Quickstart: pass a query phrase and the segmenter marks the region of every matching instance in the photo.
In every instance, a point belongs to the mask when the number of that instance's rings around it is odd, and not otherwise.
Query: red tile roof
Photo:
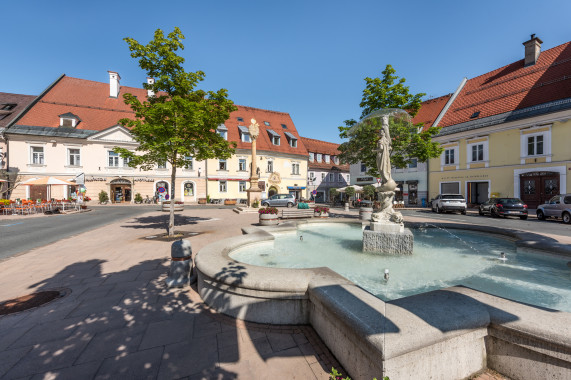
[[[6,127],[10,122],[36,98],[36,96],[30,95],[25,95],[8,93],[4,93],[0,92],[0,128]],[[4,107],[4,105],[12,105],[14,103],[15,107],[9,110],[2,110]]]
[[[423,131],[431,127],[450,98],[451,98],[452,94],[448,94],[443,96],[427,100],[423,102],[417,114],[412,120],[413,124],[424,123]]]
[[[331,156],[337,156],[341,153],[338,149],[340,144],[332,143],[314,139],[303,137],[301,137],[303,143],[307,149],[308,152],[327,154]],[[349,172],[349,164],[341,164],[337,165],[331,159],[331,163],[313,161],[313,162],[309,161],[308,168],[311,169],[334,170],[344,171]]]
[[[20,125],[51,127],[58,127],[60,123],[58,115],[69,113],[77,115],[81,120],[76,129],[101,131],[117,124],[121,118],[134,117],[130,107],[123,102],[123,94],[130,93],[142,99],[146,97],[147,93],[146,89],[121,86],[120,93],[117,98],[109,98],[109,84],[64,76],[16,123]],[[249,126],[251,118],[255,118],[260,126],[260,134],[257,144],[257,151],[268,151],[285,153],[307,157],[307,151],[301,142],[293,121],[288,113],[264,110],[250,107],[238,106],[238,110],[233,112],[225,124],[228,129],[228,138],[232,141],[236,141],[239,149],[250,149],[252,144],[241,142],[239,133],[238,125]],[[273,145],[266,129],[271,129],[280,135],[280,146]],[[298,138],[297,148],[291,147],[284,133],[286,131]],[[238,122],[236,117],[242,117],[245,122]],[[269,121],[270,127],[265,126],[264,121]],[[282,124],[286,125],[287,129],[282,128]]]
[[[537,105],[548,102],[571,97],[571,41],[540,53],[538,61],[535,65],[524,67],[524,59],[515,62],[467,81],[464,87],[442,120],[440,126],[445,127],[473,120]],[[477,117],[471,118],[478,111]]]

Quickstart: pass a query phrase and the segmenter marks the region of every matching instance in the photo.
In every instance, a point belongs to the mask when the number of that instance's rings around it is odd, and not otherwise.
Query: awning
[[[244,126],[238,126],[239,130],[244,134],[249,134],[249,130],[248,127]]]
[[[297,140],[297,137],[291,133],[286,131],[286,132],[283,133],[290,139],[293,140]]]
[[[279,134],[274,131],[271,129],[267,129],[267,132],[271,135],[275,137],[279,137]]]
[[[287,189],[290,190],[304,190],[307,188],[304,186],[288,186]]]

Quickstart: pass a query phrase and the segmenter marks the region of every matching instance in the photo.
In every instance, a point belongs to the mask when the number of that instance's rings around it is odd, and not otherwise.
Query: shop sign
[[[374,178],[372,177],[357,177],[356,180],[357,183],[362,182],[374,182]]]
[[[85,178],[85,182],[105,182],[106,180],[106,178],[100,177],[87,177],[89,178]]]
[[[152,178],[143,177],[139,177],[137,178],[133,178],[134,182],[154,182],[154,179]]]

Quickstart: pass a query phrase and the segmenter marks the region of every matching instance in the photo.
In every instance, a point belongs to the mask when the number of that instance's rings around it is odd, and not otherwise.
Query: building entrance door
[[[488,200],[489,196],[489,186],[488,182],[468,182],[468,193],[467,197],[468,199],[468,203],[475,205],[478,205]]]
[[[130,202],[132,197],[131,190],[131,183],[129,180],[122,178],[124,179],[119,179],[111,181],[110,186],[111,201],[114,203]]]
[[[527,204],[529,208],[533,209],[537,208],[540,204],[544,203],[553,196],[559,194],[559,184],[560,178],[559,173],[553,172],[532,172],[528,173],[524,173],[520,175],[520,198]]]

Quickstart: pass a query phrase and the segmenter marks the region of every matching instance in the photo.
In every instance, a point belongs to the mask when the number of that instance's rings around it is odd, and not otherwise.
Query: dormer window
[[[281,124],[282,129],[287,129],[287,125],[283,124]]]
[[[318,153],[317,154],[316,156],[317,162],[322,162],[322,154]]]
[[[327,155],[324,156],[325,160],[326,163],[330,163],[330,155],[325,154]]]
[[[280,135],[278,134],[274,131],[270,129],[267,129],[267,131],[269,135],[273,145],[280,145]]]
[[[217,132],[224,140],[227,140],[227,131],[228,131],[227,127],[223,124],[219,126],[218,125]]]
[[[60,127],[69,128],[74,128],[78,125],[81,120],[79,117],[71,113],[64,113],[66,114],[59,115],[60,121]]]
[[[312,162],[314,161],[314,154],[313,152],[309,152],[309,161]]]
[[[237,117],[237,121],[240,122],[244,122],[244,119],[241,117]]]
[[[284,132],[288,140],[289,145],[293,148],[297,148],[297,137],[289,132]]]
[[[238,126],[240,133],[242,143],[243,142],[251,143],[251,138],[248,127],[242,126]]]

